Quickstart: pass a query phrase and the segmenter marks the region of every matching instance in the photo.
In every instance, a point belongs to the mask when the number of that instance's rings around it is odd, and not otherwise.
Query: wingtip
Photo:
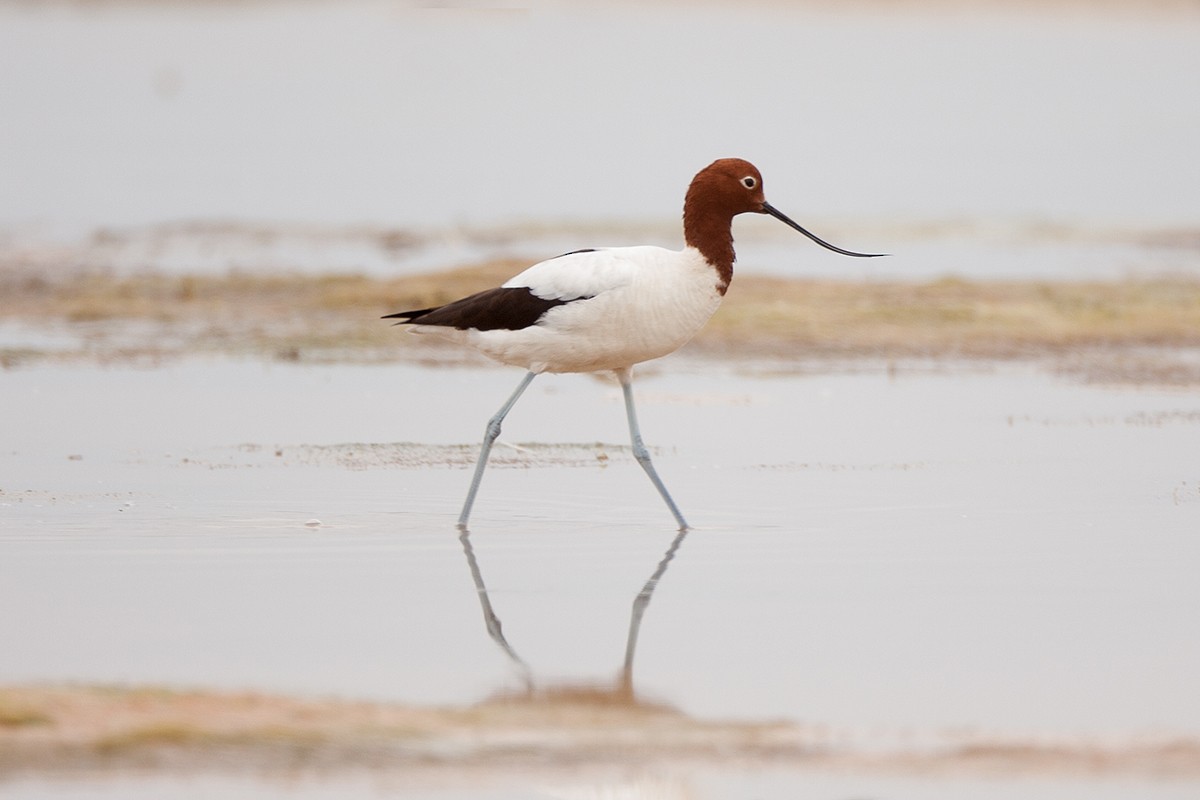
[[[399,320],[393,323],[393,326],[408,324],[412,322],[412,314],[405,312],[400,312],[379,317],[382,320]]]

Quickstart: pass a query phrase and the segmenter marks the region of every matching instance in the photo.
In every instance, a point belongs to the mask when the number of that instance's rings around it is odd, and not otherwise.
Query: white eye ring
[[[743,186],[748,189],[753,189],[757,186],[757,182],[755,178],[751,176],[745,176],[741,181]]]

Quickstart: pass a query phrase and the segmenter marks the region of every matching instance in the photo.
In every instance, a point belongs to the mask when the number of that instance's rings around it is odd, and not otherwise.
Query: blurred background
[[[48,268],[65,260],[121,269],[306,269],[400,274],[498,255],[541,257],[584,246],[645,242],[678,246],[683,191],[693,174],[716,157],[743,156],[761,167],[772,203],[833,241],[858,250],[896,252],[896,259],[871,264],[796,256],[808,246],[770,220],[738,220],[740,266],[754,271],[924,278],[947,274],[987,277],[1105,278],[1200,270],[1200,108],[1194,85],[1200,70],[1200,4],[1193,2],[824,2],[531,4],[518,9],[471,3],[341,2],[27,2],[0,2],[0,259]]]

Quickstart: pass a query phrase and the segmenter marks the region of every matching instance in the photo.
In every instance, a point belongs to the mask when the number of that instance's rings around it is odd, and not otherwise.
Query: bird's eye
[[[751,176],[745,176],[741,181],[742,185],[749,189],[753,189],[757,186],[757,182],[755,178]]]

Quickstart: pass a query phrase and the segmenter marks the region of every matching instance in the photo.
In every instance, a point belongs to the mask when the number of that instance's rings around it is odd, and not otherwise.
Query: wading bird
[[[435,334],[473,346],[492,359],[527,370],[516,389],[488,424],[473,477],[457,525],[464,531],[492,448],[504,419],[534,378],[541,373],[612,372],[621,383],[634,455],[669,508],[681,531],[689,526],[655,470],[638,428],[631,382],[633,365],[669,354],[690,340],[716,311],[731,282],[735,257],[731,227],[734,216],[744,213],[770,214],[827,249],[847,256],[878,257],[841,249],[815,236],[765,201],[760,171],[746,160],[718,159],[695,175],[686,193],[683,212],[685,247],[679,252],[653,246],[641,246],[578,250],[535,264],[502,285],[438,307],[400,312],[382,317],[413,325],[414,332]]]

